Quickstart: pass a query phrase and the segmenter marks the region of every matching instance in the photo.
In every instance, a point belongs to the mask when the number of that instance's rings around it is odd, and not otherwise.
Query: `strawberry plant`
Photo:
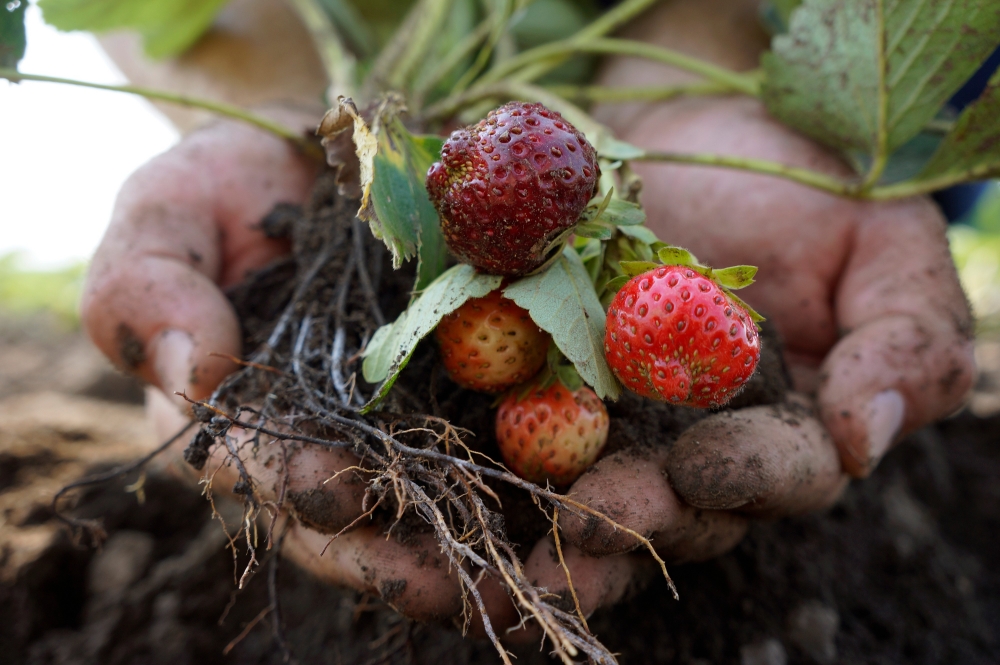
[[[397,501],[397,518],[410,509],[430,526],[474,605],[485,608],[469,570],[471,564],[505,584],[523,614],[535,619],[564,663],[581,653],[602,664],[615,658],[589,631],[582,613],[567,612],[531,584],[484,501],[486,477],[530,492],[549,517],[561,510],[613,523],[612,519],[538,483],[566,484],[599,455],[609,424],[602,400],[616,400],[625,388],[651,398],[695,407],[721,407],[748,382],[761,352],[756,313],[731,292],[752,282],[753,267],[709,268],[646,227],[640,183],[629,164],[644,161],[733,169],[789,180],[832,194],[866,201],[902,198],[1000,174],[1000,75],[956,118],[943,105],[996,46],[1000,9],[996,3],[962,0],[943,6],[911,0],[814,0],[774,3],[772,47],[756,71],[736,72],[659,46],[608,36],[655,4],[655,0],[625,0],[602,14],[554,23],[547,35],[536,34],[557,0],[417,0],[399,21],[378,22],[347,0],[293,0],[330,76],[329,110],[319,127],[330,177],[353,227],[317,226],[294,292],[258,350],[195,411],[204,422],[198,450],[227,444],[231,427],[355,452],[369,463],[370,491],[377,502]],[[757,96],[773,117],[840,154],[855,173],[837,176],[799,166],[724,154],[684,154],[650,150],[618,140],[588,112],[590,104],[665,99],[686,95]],[[195,12],[178,12],[165,0],[108,0],[96,14],[77,0],[41,0],[48,21],[64,29],[136,28],[151,55],[173,55],[194,42],[223,2],[202,3]],[[430,379],[406,376],[409,363],[443,363],[457,384],[492,393],[511,388],[496,417],[496,435],[508,466],[531,482],[478,459],[451,423],[423,412],[394,410]],[[23,1],[0,6],[0,78],[90,85],[199,107],[252,123],[315,153],[316,143],[246,110],[168,92],[71,81],[16,71],[24,50]],[[616,88],[586,85],[587,56],[639,57],[691,72],[703,81],[669,88]],[[374,251],[355,218],[386,246],[395,269],[411,269],[409,303],[386,322],[372,279]],[[240,464],[248,524],[265,503]],[[440,359],[418,353],[420,342],[436,330]],[[334,435],[303,434],[297,418],[319,423]],[[484,628],[509,663],[487,615]],[[658,559],[649,540],[631,533]]]

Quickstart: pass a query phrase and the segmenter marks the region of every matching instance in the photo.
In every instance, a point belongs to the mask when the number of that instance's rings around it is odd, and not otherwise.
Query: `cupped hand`
[[[741,540],[749,519],[803,514],[835,502],[848,476],[865,477],[901,437],[959,408],[973,380],[971,317],[948,250],[943,217],[927,197],[876,203],[844,199],[772,177],[713,168],[643,164],[634,167],[643,178],[648,225],[666,242],[690,249],[701,261],[717,267],[744,264],[758,265],[757,283],[739,294],[776,324],[785,341],[785,358],[798,389],[781,404],[718,413],[698,422],[671,445],[640,452],[619,452],[600,461],[571,488],[570,495],[647,538],[667,561],[703,560],[722,553]],[[621,136],[645,148],[669,152],[726,154],[775,161],[850,178],[850,172],[837,157],[772,119],[755,99],[727,98],[682,101],[651,108]],[[615,601],[626,591],[638,570],[649,570],[637,539],[599,520],[567,514],[563,519],[569,569],[585,613]],[[527,564],[540,584],[559,594],[568,591],[565,573],[549,554],[553,543],[540,543]]]
[[[119,193],[110,226],[94,258],[82,302],[82,321],[95,344],[122,369],[138,374],[156,388],[147,391],[147,405],[157,437],[165,439],[188,423],[187,403],[173,393],[182,391],[191,399],[205,399],[236,366],[224,357],[242,355],[240,324],[222,289],[242,281],[247,273],[288,252],[287,243],[266,238],[259,222],[278,203],[303,203],[320,168],[283,140],[242,124],[223,121],[191,134],[172,150],[152,160],[132,175]],[[354,454],[307,445],[264,445],[254,454],[234,430],[234,443],[262,501],[277,503],[280,496],[297,519],[289,521],[283,553],[325,581],[361,589],[380,596],[409,616],[421,618],[449,618],[462,610],[458,580],[430,536],[419,535],[404,544],[365,524],[343,535],[323,551],[332,534],[351,524],[362,513],[366,485],[352,473],[336,474],[359,463]],[[204,468],[215,492],[224,494],[240,477],[218,446]],[[307,132],[315,128],[319,114],[264,110],[275,120]],[[194,473],[180,456],[191,435],[187,435],[171,452],[170,467],[180,473]]]

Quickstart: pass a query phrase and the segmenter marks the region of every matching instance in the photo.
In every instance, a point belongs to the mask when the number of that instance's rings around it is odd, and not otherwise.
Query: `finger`
[[[248,270],[263,265],[288,249],[285,244],[266,238],[256,225],[278,201],[301,201],[306,195],[316,169],[282,141],[241,125],[225,124],[201,131],[137,171],[122,188],[107,232],[93,260],[81,304],[83,323],[97,346],[116,363],[169,393],[185,389],[195,399],[205,398],[234,365],[209,353],[240,355],[240,329],[233,309],[219,288],[240,281]]]
[[[365,511],[365,495],[368,476],[358,468],[359,459],[351,451],[291,441],[281,442],[262,435],[255,445],[252,432],[232,427],[228,436],[241,464],[249,477],[253,479],[252,490],[258,503],[271,502],[293,513],[302,523],[325,534],[333,534],[351,525]],[[176,443],[170,451],[169,471],[180,477],[204,482],[214,494],[233,495],[233,488],[243,479],[240,470],[226,445],[216,443],[201,469],[196,469],[185,461],[183,453],[197,429],[192,427],[191,433]],[[163,440],[179,430],[188,421],[160,391],[150,388],[147,392],[147,413],[159,439]]]
[[[462,609],[461,591],[455,571],[443,554],[433,535],[424,533],[413,536],[404,543],[391,536],[387,538],[380,527],[365,527],[343,535],[328,545],[330,537],[293,522],[288,533],[285,549],[288,557],[324,582],[361,590],[377,596],[404,615],[423,621],[442,621],[458,615]]]
[[[575,607],[570,588],[570,578],[584,616],[589,616],[598,608],[612,605],[624,597],[637,576],[650,568],[641,555],[622,555],[603,557],[591,557],[569,543],[562,543],[563,556],[566,568],[562,566],[553,540],[549,537],[538,542],[525,562],[525,575],[532,584],[560,597],[562,601],[555,604],[569,610]],[[568,567],[570,575],[568,580],[565,572]]]
[[[526,560],[524,571],[529,583],[559,598],[548,598],[549,602],[568,612],[575,612],[578,601],[580,610],[586,618],[599,608],[610,606],[616,603],[649,577],[651,567],[638,556],[628,554],[598,558],[588,556],[570,544],[562,543],[565,567],[560,563],[553,539],[547,537],[538,542]],[[521,615],[526,619],[522,626],[505,632],[505,640],[513,644],[523,644],[537,641],[543,637],[543,631],[527,610],[521,607]],[[570,579],[576,595],[575,601],[570,590]]]
[[[567,541],[593,557],[624,553],[642,546],[642,542],[619,527],[623,527],[650,539],[659,553],[674,562],[706,559],[726,551],[741,540],[747,528],[745,517],[721,511],[703,510],[684,504],[671,487],[664,470],[669,454],[668,446],[656,446],[651,448],[620,451],[601,460],[574,484],[568,494],[575,500],[610,517],[618,527],[595,515],[569,512],[561,513],[560,522]]]
[[[804,514],[830,504],[838,495],[843,483],[838,452],[822,425],[802,403],[790,401],[782,404],[722,412],[700,421],[684,432],[670,450],[666,466],[671,485],[685,502],[695,507],[716,510],[739,510],[761,516]]]
[[[836,294],[837,318],[847,333],[824,360],[819,396],[822,418],[839,447],[844,469],[854,476],[866,476],[899,437],[957,409],[971,387],[974,371],[971,315],[948,250],[943,221],[930,202],[920,198],[868,207],[859,225],[853,251]]]
[[[474,575],[472,579],[477,579],[476,588],[485,607],[491,628],[496,636],[500,639],[506,639],[506,630],[520,622],[520,615],[512,598],[504,583],[490,575],[484,574],[480,576]],[[488,637],[482,615],[474,599],[470,596],[469,601],[472,613],[469,631],[476,638]]]

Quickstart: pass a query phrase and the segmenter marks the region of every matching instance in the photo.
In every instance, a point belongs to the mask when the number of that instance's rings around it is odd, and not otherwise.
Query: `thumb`
[[[82,321],[96,345],[121,368],[135,373],[169,394],[183,390],[193,399],[204,399],[235,366],[231,361],[209,354],[241,355],[241,331],[235,312],[218,285],[226,286],[241,281],[248,270],[264,265],[288,250],[284,242],[266,238],[256,224],[278,201],[302,202],[315,176],[316,168],[282,140],[236,123],[219,123],[188,136],[175,148],[149,162],[130,177],[118,195],[111,223],[93,259],[81,305]]]
[[[186,264],[170,258],[145,256],[113,269],[90,281],[82,306],[84,323],[96,345],[122,369],[135,373],[170,396],[177,392],[184,392],[192,399],[207,398],[221,380],[236,367],[231,361],[211,354],[216,353],[239,357],[241,350],[240,326],[232,306],[212,281]]]
[[[957,410],[971,386],[974,373],[972,353],[971,315],[948,250],[943,220],[927,199],[913,199],[891,204],[862,205],[854,248],[836,295],[837,318],[842,328],[849,330],[824,360],[819,397],[822,418],[838,447],[844,469],[853,476],[867,476],[892,444],[905,434]]]

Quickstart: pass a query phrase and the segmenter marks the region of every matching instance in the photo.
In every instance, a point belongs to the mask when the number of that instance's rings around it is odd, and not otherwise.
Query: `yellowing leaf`
[[[338,104],[326,112],[317,131],[322,138],[322,143],[326,148],[339,134],[353,126],[353,138],[356,152],[360,165],[360,182],[362,193],[361,210],[369,208],[370,191],[374,176],[374,160],[378,145],[377,138],[364,119],[360,115],[353,99],[340,96],[338,100]]]
[[[425,185],[426,171],[439,156],[443,140],[434,136],[416,136],[409,133],[398,118],[402,108],[402,98],[390,95],[379,107],[370,126],[360,115],[352,99],[340,98],[337,106],[326,113],[319,129],[325,146],[331,146],[336,137],[349,128],[353,128],[353,138],[360,167],[361,205],[357,216],[368,223],[374,235],[382,240],[393,254],[394,266],[398,268],[403,261],[419,256],[416,290],[423,289],[444,270],[447,251],[440,229],[439,217],[429,199]]]

